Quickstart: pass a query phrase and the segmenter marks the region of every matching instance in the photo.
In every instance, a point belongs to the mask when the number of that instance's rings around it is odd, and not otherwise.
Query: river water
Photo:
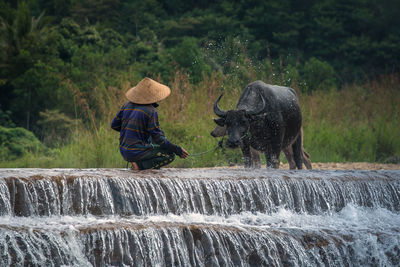
[[[346,266],[400,266],[400,170],[374,171],[308,171],[223,169],[166,169],[136,173],[123,169],[0,169],[0,266]]]

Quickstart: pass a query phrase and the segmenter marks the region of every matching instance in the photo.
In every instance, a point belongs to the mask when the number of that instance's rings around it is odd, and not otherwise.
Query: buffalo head
[[[222,127],[226,127],[226,131],[228,138],[226,145],[230,148],[236,148],[241,145],[243,140],[247,135],[249,131],[251,119],[263,111],[265,107],[265,99],[261,96],[262,103],[257,107],[252,110],[242,110],[244,109],[236,110],[232,110],[224,111],[219,108],[218,104],[223,95],[222,93],[214,104],[214,113],[220,118],[214,119],[216,124]]]

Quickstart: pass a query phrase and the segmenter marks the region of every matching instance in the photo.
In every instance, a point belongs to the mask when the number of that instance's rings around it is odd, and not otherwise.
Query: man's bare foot
[[[132,168],[133,170],[138,171],[140,170],[136,162],[131,162]]]

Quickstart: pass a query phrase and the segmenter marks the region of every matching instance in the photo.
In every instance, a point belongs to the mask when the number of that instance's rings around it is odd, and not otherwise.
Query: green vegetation
[[[110,129],[109,124],[124,100],[124,92],[146,75],[171,86],[172,95],[160,104],[160,122],[168,138],[195,153],[213,149],[218,143],[208,133],[214,128],[212,104],[222,91],[225,95],[221,104],[226,109],[233,108],[244,86],[258,78],[268,83],[294,87],[300,95],[304,118],[304,146],[311,155],[312,161],[375,161],[384,162],[391,157],[400,156],[400,85],[398,70],[400,66],[400,15],[395,1],[354,0],[350,1],[296,1],[292,0],[246,1],[210,1],[116,0],[96,1],[92,0],[18,1],[0,0],[0,126],[0,167],[121,167],[126,166],[118,152],[118,134]],[[193,167],[223,165],[242,161],[240,151],[216,150],[200,156],[173,162],[175,167]]]
[[[311,95],[303,96],[302,101],[304,120],[304,130],[305,146],[314,161],[326,162],[328,161],[339,162],[352,161],[357,162],[361,161],[372,162],[387,162],[390,158],[400,154],[400,112],[398,105],[400,100],[399,79],[393,76],[389,76],[374,82],[370,82],[362,86],[344,87],[341,91],[333,90],[326,92],[319,91]]]
[[[37,139],[33,133],[25,129],[20,127],[14,128],[7,128],[0,126],[0,161],[13,160],[17,158],[22,157],[30,153],[36,153],[41,152],[45,149],[41,142]]]
[[[396,107],[400,102],[399,77],[393,76],[386,76],[380,80],[363,85],[346,87],[339,91],[334,89],[326,91],[321,90],[311,94],[301,94],[301,103],[304,119],[304,147],[311,154],[312,162],[338,162],[355,161],[384,162],[391,157],[400,154],[400,127],[398,127],[400,119],[400,110]],[[240,94],[240,88],[233,84],[227,84],[225,76],[214,76],[210,79],[195,85],[189,82],[189,78],[178,73],[171,84],[172,93],[170,97],[160,103],[160,122],[169,139],[185,147],[192,154],[212,150],[208,153],[183,160],[178,158],[171,166],[178,167],[196,167],[225,166],[229,164],[242,163],[240,150],[213,150],[217,145],[218,139],[212,138],[209,133],[214,127],[212,107],[214,101],[225,87],[238,89],[229,91],[220,103],[223,108],[233,108]],[[72,140],[69,144],[45,150],[34,150],[13,161],[3,161],[0,166],[7,167],[124,167],[125,163],[119,153],[118,148],[118,133],[109,128],[109,123],[118,110],[120,105],[124,101],[122,96],[115,104],[103,121],[83,128],[72,128]]]

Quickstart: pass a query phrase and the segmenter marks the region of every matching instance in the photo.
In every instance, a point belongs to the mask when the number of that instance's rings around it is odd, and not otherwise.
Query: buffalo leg
[[[283,151],[288,162],[290,170],[295,169],[296,169],[296,164],[294,160],[293,154],[293,150],[291,146],[290,146],[287,148],[283,149]],[[302,157],[303,163],[307,169],[312,169],[312,165],[311,163],[310,156],[302,147]]]
[[[280,162],[280,151],[279,142],[275,142],[276,146],[275,144],[269,151],[265,152],[265,155],[267,163],[267,168],[279,168]]]
[[[296,164],[294,160],[293,154],[293,150],[291,146],[288,147],[284,149],[283,150],[284,153],[289,165],[289,167],[292,171],[292,169],[296,169]]]
[[[280,161],[279,156],[278,157],[275,153],[271,153],[265,152],[265,155],[267,164],[267,168],[279,168]]]
[[[303,144],[304,144],[303,139],[303,128],[301,128],[301,132],[300,133],[301,137],[302,149],[302,155],[303,159],[302,157],[303,162],[307,169],[312,169],[311,161],[310,156],[304,149]]]
[[[261,161],[260,152],[256,150],[251,147],[250,146],[250,151],[252,166],[254,168],[261,168]]]
[[[266,167],[269,168],[273,168],[273,163],[271,155],[271,153],[265,152],[264,155],[265,153],[266,163]]]
[[[247,144],[243,144],[241,147],[241,148],[245,163],[245,168],[251,168],[252,163],[250,150],[250,146]]]
[[[303,158],[303,162],[307,169],[312,169],[312,166],[310,156],[304,149],[304,147],[302,151],[303,153],[302,152]]]
[[[292,146],[293,152],[293,157],[295,162],[298,169],[302,169],[303,160],[302,159],[302,140],[301,135],[299,135],[296,140],[293,144]]]

